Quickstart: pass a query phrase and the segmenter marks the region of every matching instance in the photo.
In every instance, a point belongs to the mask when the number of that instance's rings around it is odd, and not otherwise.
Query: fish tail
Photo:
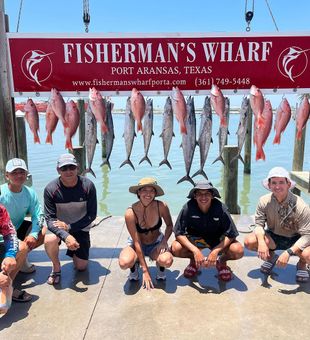
[[[104,167],[102,166],[107,165],[111,171],[111,166],[109,160],[110,159],[105,159],[100,166],[100,167]]]
[[[140,164],[144,161],[147,161],[152,167],[152,164],[150,160],[147,155],[145,156],[140,160],[139,164]]]
[[[142,131],[142,123],[143,122],[139,121],[137,123],[137,132]]]
[[[52,135],[51,133],[48,133],[46,139],[45,143],[48,144],[46,143],[53,144]]]
[[[276,134],[273,141],[273,144],[280,144],[281,135],[280,134]]]
[[[199,169],[193,176],[192,174],[192,178],[198,175],[202,175],[207,181],[208,179],[208,178],[206,174],[203,169]]]
[[[297,140],[301,140],[302,136],[302,129],[298,130],[297,131],[297,136],[296,134]]]
[[[73,150],[72,142],[71,138],[68,138],[67,140],[66,138],[65,149],[67,149]]]
[[[131,159],[126,159],[120,166],[120,168],[125,165],[127,164],[131,166],[133,170],[135,170],[134,166],[130,160]]]
[[[180,125],[180,130],[181,134],[187,134],[187,130],[185,125],[183,124],[185,123],[181,124]]]
[[[221,116],[220,119],[220,126],[225,127],[227,126],[227,121],[225,117],[226,116]]]
[[[104,123],[101,124],[101,129],[102,133],[107,133],[108,132],[108,128],[106,124]]]
[[[195,185],[195,184],[191,177],[187,174],[185,176],[180,179],[177,183],[178,184],[184,181],[188,181],[192,184]]]
[[[223,155],[219,155],[213,162],[212,164],[213,164],[218,161],[221,161],[223,164],[224,166],[225,164],[224,160],[222,156]]]
[[[165,164],[172,170],[172,169],[171,165],[167,159],[162,160],[159,164],[160,167],[162,165]]]
[[[258,148],[256,152],[256,161],[260,159],[265,160],[265,154],[262,148]]]
[[[96,176],[94,172],[91,168],[90,166],[89,168],[85,169],[82,174],[82,176],[84,176],[88,173],[91,173],[96,179]]]
[[[40,145],[40,139],[38,134],[36,132],[34,135],[34,143],[39,143]]]
[[[263,116],[261,115],[263,114],[258,114],[257,121],[257,127],[259,128],[263,127],[265,120]]]

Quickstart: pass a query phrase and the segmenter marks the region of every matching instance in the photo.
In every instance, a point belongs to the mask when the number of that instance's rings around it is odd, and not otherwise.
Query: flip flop
[[[218,261],[217,260],[216,267],[218,271],[218,276],[220,279],[220,280],[228,282],[229,281],[232,279],[232,271],[230,267],[228,266],[227,266],[226,262],[224,263],[222,263]]]
[[[55,285],[60,283],[61,273],[61,271],[57,272],[52,271],[49,275],[47,280],[47,284],[51,285]]]
[[[188,278],[192,278],[196,276],[198,272],[198,268],[193,264],[190,263],[185,269],[183,274],[184,276],[184,277]]]
[[[271,272],[276,263],[278,256],[276,255],[274,255],[271,259],[264,262],[263,263],[260,268],[260,271],[264,274],[269,275]]]
[[[12,301],[19,302],[27,302],[31,301],[32,297],[32,295],[31,295],[25,291],[21,290],[15,288],[13,292],[12,299]]]

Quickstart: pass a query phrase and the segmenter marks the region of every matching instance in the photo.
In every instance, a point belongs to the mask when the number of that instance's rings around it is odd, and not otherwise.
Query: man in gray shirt
[[[255,229],[245,240],[245,247],[258,252],[258,256],[264,261],[260,269],[264,274],[270,274],[274,264],[282,268],[286,266],[289,260],[290,256],[295,255],[300,258],[297,264],[296,279],[297,282],[307,282],[309,279],[309,273],[306,265],[310,263],[310,207],[300,197],[293,194],[290,190],[295,186],[295,182],[291,180],[288,171],[281,167],[275,167],[269,171],[268,177],[263,180],[263,186],[272,192],[261,197],[256,210],[255,219]],[[275,253],[275,250],[284,250],[278,257]]]

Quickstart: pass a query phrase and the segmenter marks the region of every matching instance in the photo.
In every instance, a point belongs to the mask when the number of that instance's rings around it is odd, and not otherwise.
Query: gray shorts
[[[272,239],[275,243],[276,244],[276,248],[271,250],[285,250],[289,248],[296,243],[296,242],[300,237],[300,235],[296,235],[292,237],[287,237],[275,234],[271,230],[267,229],[266,232]]]
[[[164,236],[163,233],[160,233],[160,234],[156,240],[156,241],[151,244],[141,244],[142,250],[144,255],[146,256],[150,256],[150,255],[153,251],[161,242]],[[134,250],[134,246],[133,241],[131,237],[128,237],[127,242],[127,244],[133,248]]]

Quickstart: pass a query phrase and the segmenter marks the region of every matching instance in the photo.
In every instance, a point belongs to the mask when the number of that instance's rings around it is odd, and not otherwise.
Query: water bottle
[[[6,314],[10,307],[12,302],[12,297],[13,291],[12,282],[10,278],[10,282],[9,286],[4,288],[0,288],[0,316]],[[8,275],[3,272],[2,273],[6,275]]]

